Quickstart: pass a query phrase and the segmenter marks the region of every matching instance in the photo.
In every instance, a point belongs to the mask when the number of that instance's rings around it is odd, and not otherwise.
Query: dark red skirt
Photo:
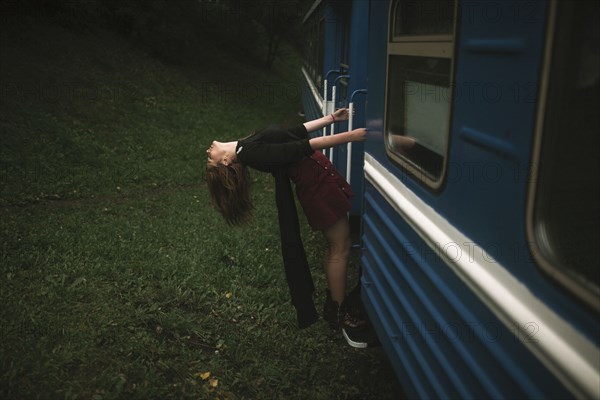
[[[309,224],[313,230],[323,230],[331,226],[350,211],[351,207],[350,198],[354,196],[351,187],[321,151],[315,151],[311,156],[307,157],[291,166],[288,171],[290,178],[295,184],[297,196],[307,218]]]

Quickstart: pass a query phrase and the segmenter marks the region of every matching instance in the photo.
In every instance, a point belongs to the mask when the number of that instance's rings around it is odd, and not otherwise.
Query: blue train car
[[[370,130],[364,146],[330,153],[339,170],[347,174],[358,194],[353,212],[361,218],[362,300],[379,338],[408,397],[415,398],[600,398],[599,186],[599,143],[600,15],[597,1],[554,1],[363,0],[345,1],[316,1],[305,18],[306,45],[303,98],[307,118],[319,117],[333,108],[354,103],[354,127],[365,126]],[[324,135],[348,129],[342,125]]]
[[[304,27],[306,34],[305,61],[302,71],[304,78],[302,83],[304,111],[307,119],[314,119],[330,113],[336,108],[352,106],[356,109],[351,122],[337,124],[322,134],[339,133],[353,127],[365,127],[365,118],[364,107],[366,95],[365,89],[367,80],[366,67],[366,59],[368,40],[366,33],[368,28],[368,21],[365,17],[368,12],[369,2],[361,0],[351,1],[316,1],[304,19]],[[326,152],[339,171],[351,183],[355,193],[361,193],[363,180],[362,161],[364,151],[362,143],[354,143],[347,146],[339,147]],[[353,200],[352,216],[358,216],[362,208],[362,199],[357,195]]]

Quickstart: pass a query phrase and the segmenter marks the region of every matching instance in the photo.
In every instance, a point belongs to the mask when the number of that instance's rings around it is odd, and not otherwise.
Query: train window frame
[[[544,139],[551,140],[557,135],[551,131],[559,129],[551,124],[552,108],[566,96],[561,96],[560,100],[556,100],[555,92],[559,83],[551,79],[556,73],[554,69],[561,69],[556,64],[555,59],[559,59],[556,53],[564,55],[564,48],[558,49],[560,39],[557,31],[559,23],[558,18],[564,17],[563,12],[559,12],[557,0],[552,0],[549,5],[548,19],[543,64],[540,83],[539,98],[533,144],[532,159],[530,164],[526,218],[526,226],[529,249],[536,265],[545,273],[579,300],[593,309],[596,313],[600,313],[600,301],[599,297],[600,289],[597,282],[590,284],[589,279],[582,275],[578,275],[576,271],[555,254],[556,243],[548,227],[549,222],[544,211],[552,200],[548,200],[548,185],[544,183],[542,173],[542,165],[557,146],[563,148],[557,144],[548,151],[548,145],[544,145]]]
[[[451,34],[396,35],[395,25],[398,8],[405,0],[397,0],[390,3],[388,18],[388,36],[386,66],[384,122],[384,134],[385,150],[389,159],[412,176],[432,189],[437,190],[442,186],[446,175],[453,105],[452,90],[454,84],[455,56],[455,47],[458,28],[458,10],[459,0],[453,0],[453,16],[452,30]],[[392,143],[396,137],[390,134],[391,114],[391,103],[393,99],[392,76],[391,66],[395,57],[412,57],[424,59],[449,59],[448,82],[448,87],[450,95],[447,101],[447,112],[442,150],[439,174],[431,173],[423,164],[400,153],[399,149],[392,148]],[[437,156],[439,155],[430,150],[431,155]],[[401,138],[405,135],[396,135]],[[405,113],[402,118],[406,120]],[[397,92],[402,91],[396,88]],[[425,84],[428,82],[419,82]],[[406,110],[406,104],[403,108]]]

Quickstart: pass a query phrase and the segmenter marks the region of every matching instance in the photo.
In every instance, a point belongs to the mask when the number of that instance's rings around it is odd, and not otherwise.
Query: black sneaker
[[[351,314],[349,311],[347,302],[345,301],[340,305],[336,302],[332,300],[329,290],[326,290],[327,296],[323,311],[323,316],[325,320],[329,322],[330,328],[335,329],[340,328],[344,329],[355,330],[363,328],[366,324],[366,320],[363,319]]]

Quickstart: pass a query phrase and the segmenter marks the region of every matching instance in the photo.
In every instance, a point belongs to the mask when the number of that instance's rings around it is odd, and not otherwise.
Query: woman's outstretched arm
[[[337,146],[343,144],[351,142],[366,141],[366,128],[359,128],[354,130],[337,134],[325,136],[320,136],[310,139],[309,142],[310,145],[313,150],[319,150]]]
[[[348,120],[349,116],[349,110],[346,108],[341,108],[333,113],[314,120],[305,122],[304,125],[308,133],[310,133],[332,124],[332,123],[342,121]]]
[[[366,129],[360,128],[352,131],[326,136],[321,136],[310,139],[308,138],[289,142],[277,143],[243,144],[237,148],[237,157],[238,161],[251,167],[259,170],[266,171],[295,162],[306,156],[311,155],[314,151],[332,147],[351,142],[364,141],[366,138]]]

